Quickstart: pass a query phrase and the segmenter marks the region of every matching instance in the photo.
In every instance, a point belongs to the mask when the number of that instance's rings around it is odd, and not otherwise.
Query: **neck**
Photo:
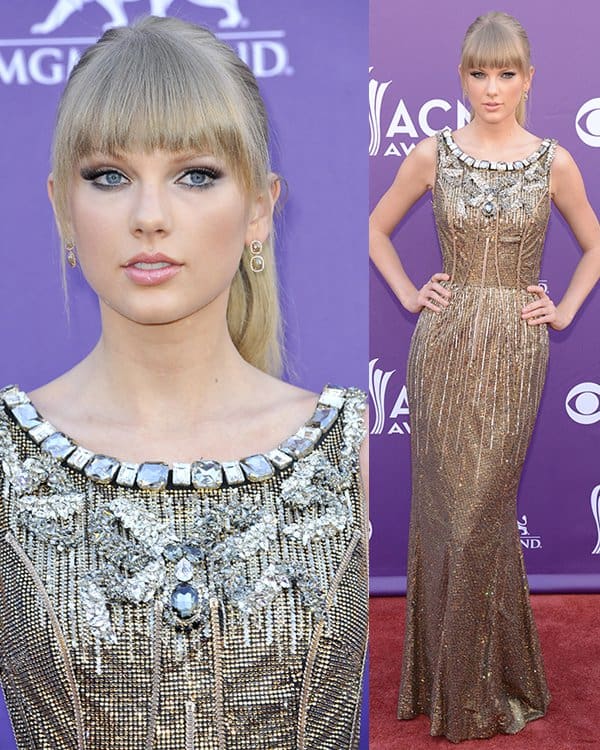
[[[494,144],[512,139],[522,132],[523,128],[519,124],[515,118],[509,119],[496,123],[488,123],[475,116],[468,127],[477,137],[483,144],[487,143]]]
[[[239,355],[230,337],[224,312],[203,310],[176,322],[162,325],[143,325],[127,319],[101,304],[102,334],[94,350],[76,369],[78,398],[99,405],[108,420],[125,424],[164,425],[166,420],[182,426],[200,413],[209,416],[225,404],[229,406],[239,398],[247,397],[257,371]]]

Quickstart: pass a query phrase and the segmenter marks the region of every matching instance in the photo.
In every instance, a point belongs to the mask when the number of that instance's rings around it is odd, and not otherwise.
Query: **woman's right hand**
[[[434,312],[439,313],[448,306],[451,296],[451,291],[441,285],[440,281],[449,281],[450,277],[447,273],[434,273],[430,280],[423,285],[419,290],[415,290],[415,294],[408,299],[405,305],[406,309],[414,313],[418,313],[424,308],[428,308]]]

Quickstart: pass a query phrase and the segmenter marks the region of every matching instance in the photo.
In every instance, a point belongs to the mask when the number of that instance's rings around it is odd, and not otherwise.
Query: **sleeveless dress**
[[[358,748],[360,699],[368,616],[366,530],[357,454],[363,434],[364,394],[356,389],[324,388],[311,420],[273,451],[230,462],[200,460],[191,464],[128,463],[90,452],[58,431],[37,412],[25,393],[14,386],[0,390],[0,675],[19,750],[334,750]]]
[[[413,490],[409,538],[406,627],[398,717],[406,720],[422,713],[430,715],[432,735],[444,735],[453,742],[519,731],[527,722],[545,714],[549,700],[536,629],[532,616],[516,517],[517,490],[542,391],[548,356],[547,326],[530,326],[520,318],[522,306],[536,298],[525,287],[538,283],[542,249],[550,212],[549,171],[557,142],[547,138],[529,158],[506,164],[473,159],[456,145],[448,128],[437,135],[437,171],[433,194],[433,208],[451,297],[449,306],[438,313],[422,310],[411,342],[407,376],[410,411]]]

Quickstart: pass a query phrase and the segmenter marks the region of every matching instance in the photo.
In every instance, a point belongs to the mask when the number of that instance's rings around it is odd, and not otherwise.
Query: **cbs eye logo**
[[[565,406],[567,413],[572,420],[580,424],[589,425],[600,421],[600,385],[590,382],[585,382],[577,385],[572,388],[567,395],[565,402]]]
[[[594,147],[600,147],[600,98],[594,98],[589,100],[582,105],[577,113],[575,123],[576,130],[579,137],[585,144]]]

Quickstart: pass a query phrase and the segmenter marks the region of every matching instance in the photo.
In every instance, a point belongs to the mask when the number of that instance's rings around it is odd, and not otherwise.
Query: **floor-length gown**
[[[444,735],[452,741],[518,732],[526,722],[544,715],[549,701],[536,629],[532,616],[516,518],[517,490],[542,391],[548,355],[547,325],[531,326],[521,319],[521,308],[536,297],[525,288],[538,282],[542,250],[550,210],[549,173],[556,143],[547,138],[529,158],[510,163],[479,161],[461,151],[447,128],[438,135],[437,171],[433,194],[433,206],[451,297],[450,305],[439,313],[423,310],[413,336],[408,365],[408,392],[411,411],[413,489],[410,529],[406,629],[398,717],[405,720],[421,713],[430,715],[432,735]]]

